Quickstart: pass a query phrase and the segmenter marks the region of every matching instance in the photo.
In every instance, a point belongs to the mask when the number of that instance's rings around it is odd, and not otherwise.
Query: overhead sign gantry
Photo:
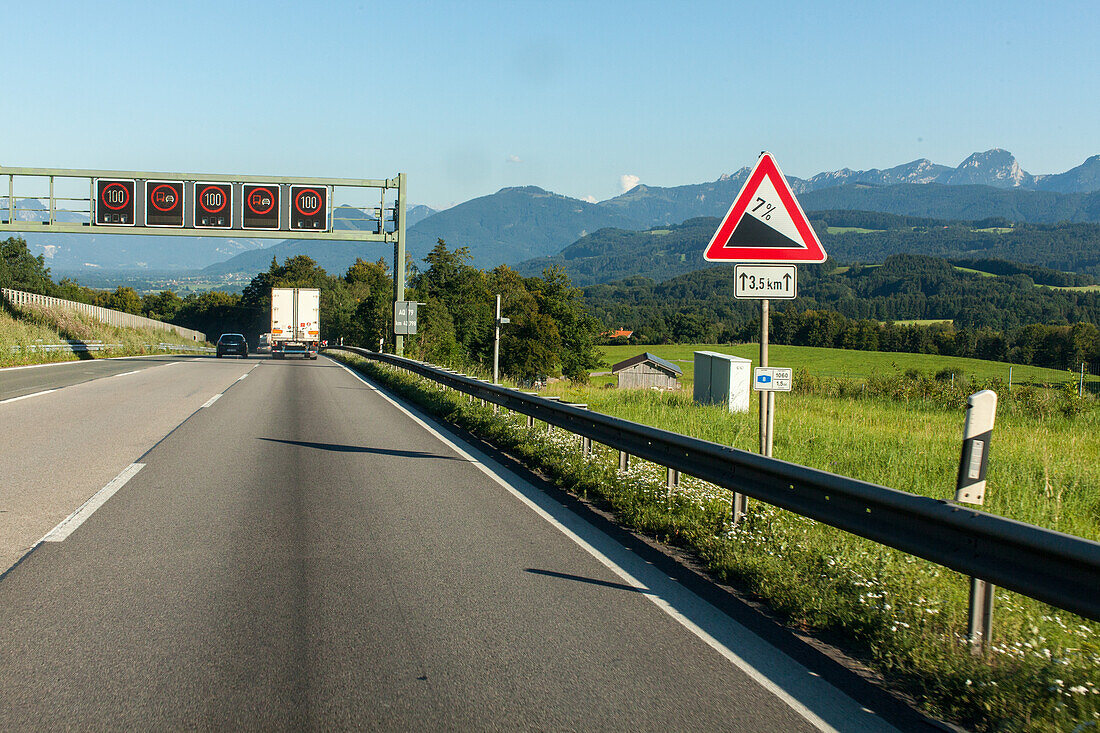
[[[226,237],[238,232],[249,238],[265,238],[392,243],[394,250],[394,302],[404,301],[406,225],[406,174],[387,179],[305,178],[129,171],[56,169],[0,167],[0,175],[8,178],[6,205],[0,208],[0,232],[50,232],[66,234],[95,233]],[[377,206],[358,201],[366,188],[378,191]],[[396,353],[403,352],[403,336],[396,336]],[[65,195],[58,195],[54,185],[61,181]],[[344,197],[356,200],[345,204]]]

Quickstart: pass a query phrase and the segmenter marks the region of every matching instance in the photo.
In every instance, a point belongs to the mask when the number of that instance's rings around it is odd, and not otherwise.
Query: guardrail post
[[[531,415],[527,415],[527,420],[526,425],[529,429],[534,427],[535,422],[535,418]],[[537,396],[537,392],[523,392],[523,394],[530,396]]]
[[[990,443],[994,424],[997,399],[996,393],[990,390],[984,390],[970,396],[968,400],[963,444],[958,473],[955,501],[980,505],[984,503]],[[983,656],[988,653],[992,639],[992,616],[995,589],[994,585],[976,577],[971,577],[968,628],[968,639],[973,655]]]
[[[628,453],[624,451],[620,450],[619,453],[619,469],[622,471],[627,471],[629,468],[629,461],[630,457]]]
[[[748,495],[734,491],[731,506],[731,519],[734,526],[739,525],[748,510]]]
[[[545,399],[556,402],[561,402],[561,398],[557,396],[546,396]],[[546,422],[546,431],[548,434],[553,432],[553,424],[549,422]]]
[[[671,501],[673,490],[679,486],[680,471],[672,468],[667,468],[666,471],[667,500]]]

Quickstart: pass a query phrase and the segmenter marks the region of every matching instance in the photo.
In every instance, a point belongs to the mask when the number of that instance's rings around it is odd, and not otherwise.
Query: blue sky
[[[667,186],[712,180],[754,162],[759,151],[768,148],[788,174],[805,177],[827,169],[888,167],[923,157],[954,167],[973,151],[1008,148],[1030,173],[1064,172],[1100,150],[1100,3],[970,2],[477,2],[223,2],[21,2],[8,4],[0,17],[0,50],[5,62],[0,91],[0,165],[377,178],[408,172],[410,201],[441,208],[512,185],[536,185],[567,195],[601,200],[620,194],[625,180]]]

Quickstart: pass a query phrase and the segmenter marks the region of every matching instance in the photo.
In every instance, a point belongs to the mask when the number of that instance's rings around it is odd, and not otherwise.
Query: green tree
[[[24,239],[12,237],[0,242],[0,287],[13,289],[45,295],[53,295],[55,287],[44,264],[44,257],[40,255],[36,257],[31,254]]]
[[[132,287],[124,286],[119,286],[107,299],[107,303],[106,307],[116,310],[137,315],[142,314],[142,299]]]
[[[590,314],[584,304],[581,291],[572,287],[570,280],[564,269],[559,266],[554,266],[543,271],[542,277],[529,279],[526,283],[528,288],[534,295],[540,311],[548,316],[558,335],[561,344],[558,359],[562,374],[571,380],[587,382],[589,371],[602,363],[595,345],[596,336],[602,329],[602,324]],[[544,345],[553,343],[553,336],[547,335]],[[555,365],[550,362],[547,373]]]
[[[167,289],[156,293],[148,294],[142,297],[141,310],[146,317],[166,322],[172,322],[184,302],[173,290]]]

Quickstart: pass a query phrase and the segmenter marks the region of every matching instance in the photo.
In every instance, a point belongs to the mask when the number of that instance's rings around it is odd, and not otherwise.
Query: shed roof
[[[611,370],[613,374],[617,372],[635,365],[639,363],[647,361],[662,369],[678,375],[682,375],[682,369],[676,365],[666,360],[656,356],[648,352],[643,353],[627,359],[613,365]]]

